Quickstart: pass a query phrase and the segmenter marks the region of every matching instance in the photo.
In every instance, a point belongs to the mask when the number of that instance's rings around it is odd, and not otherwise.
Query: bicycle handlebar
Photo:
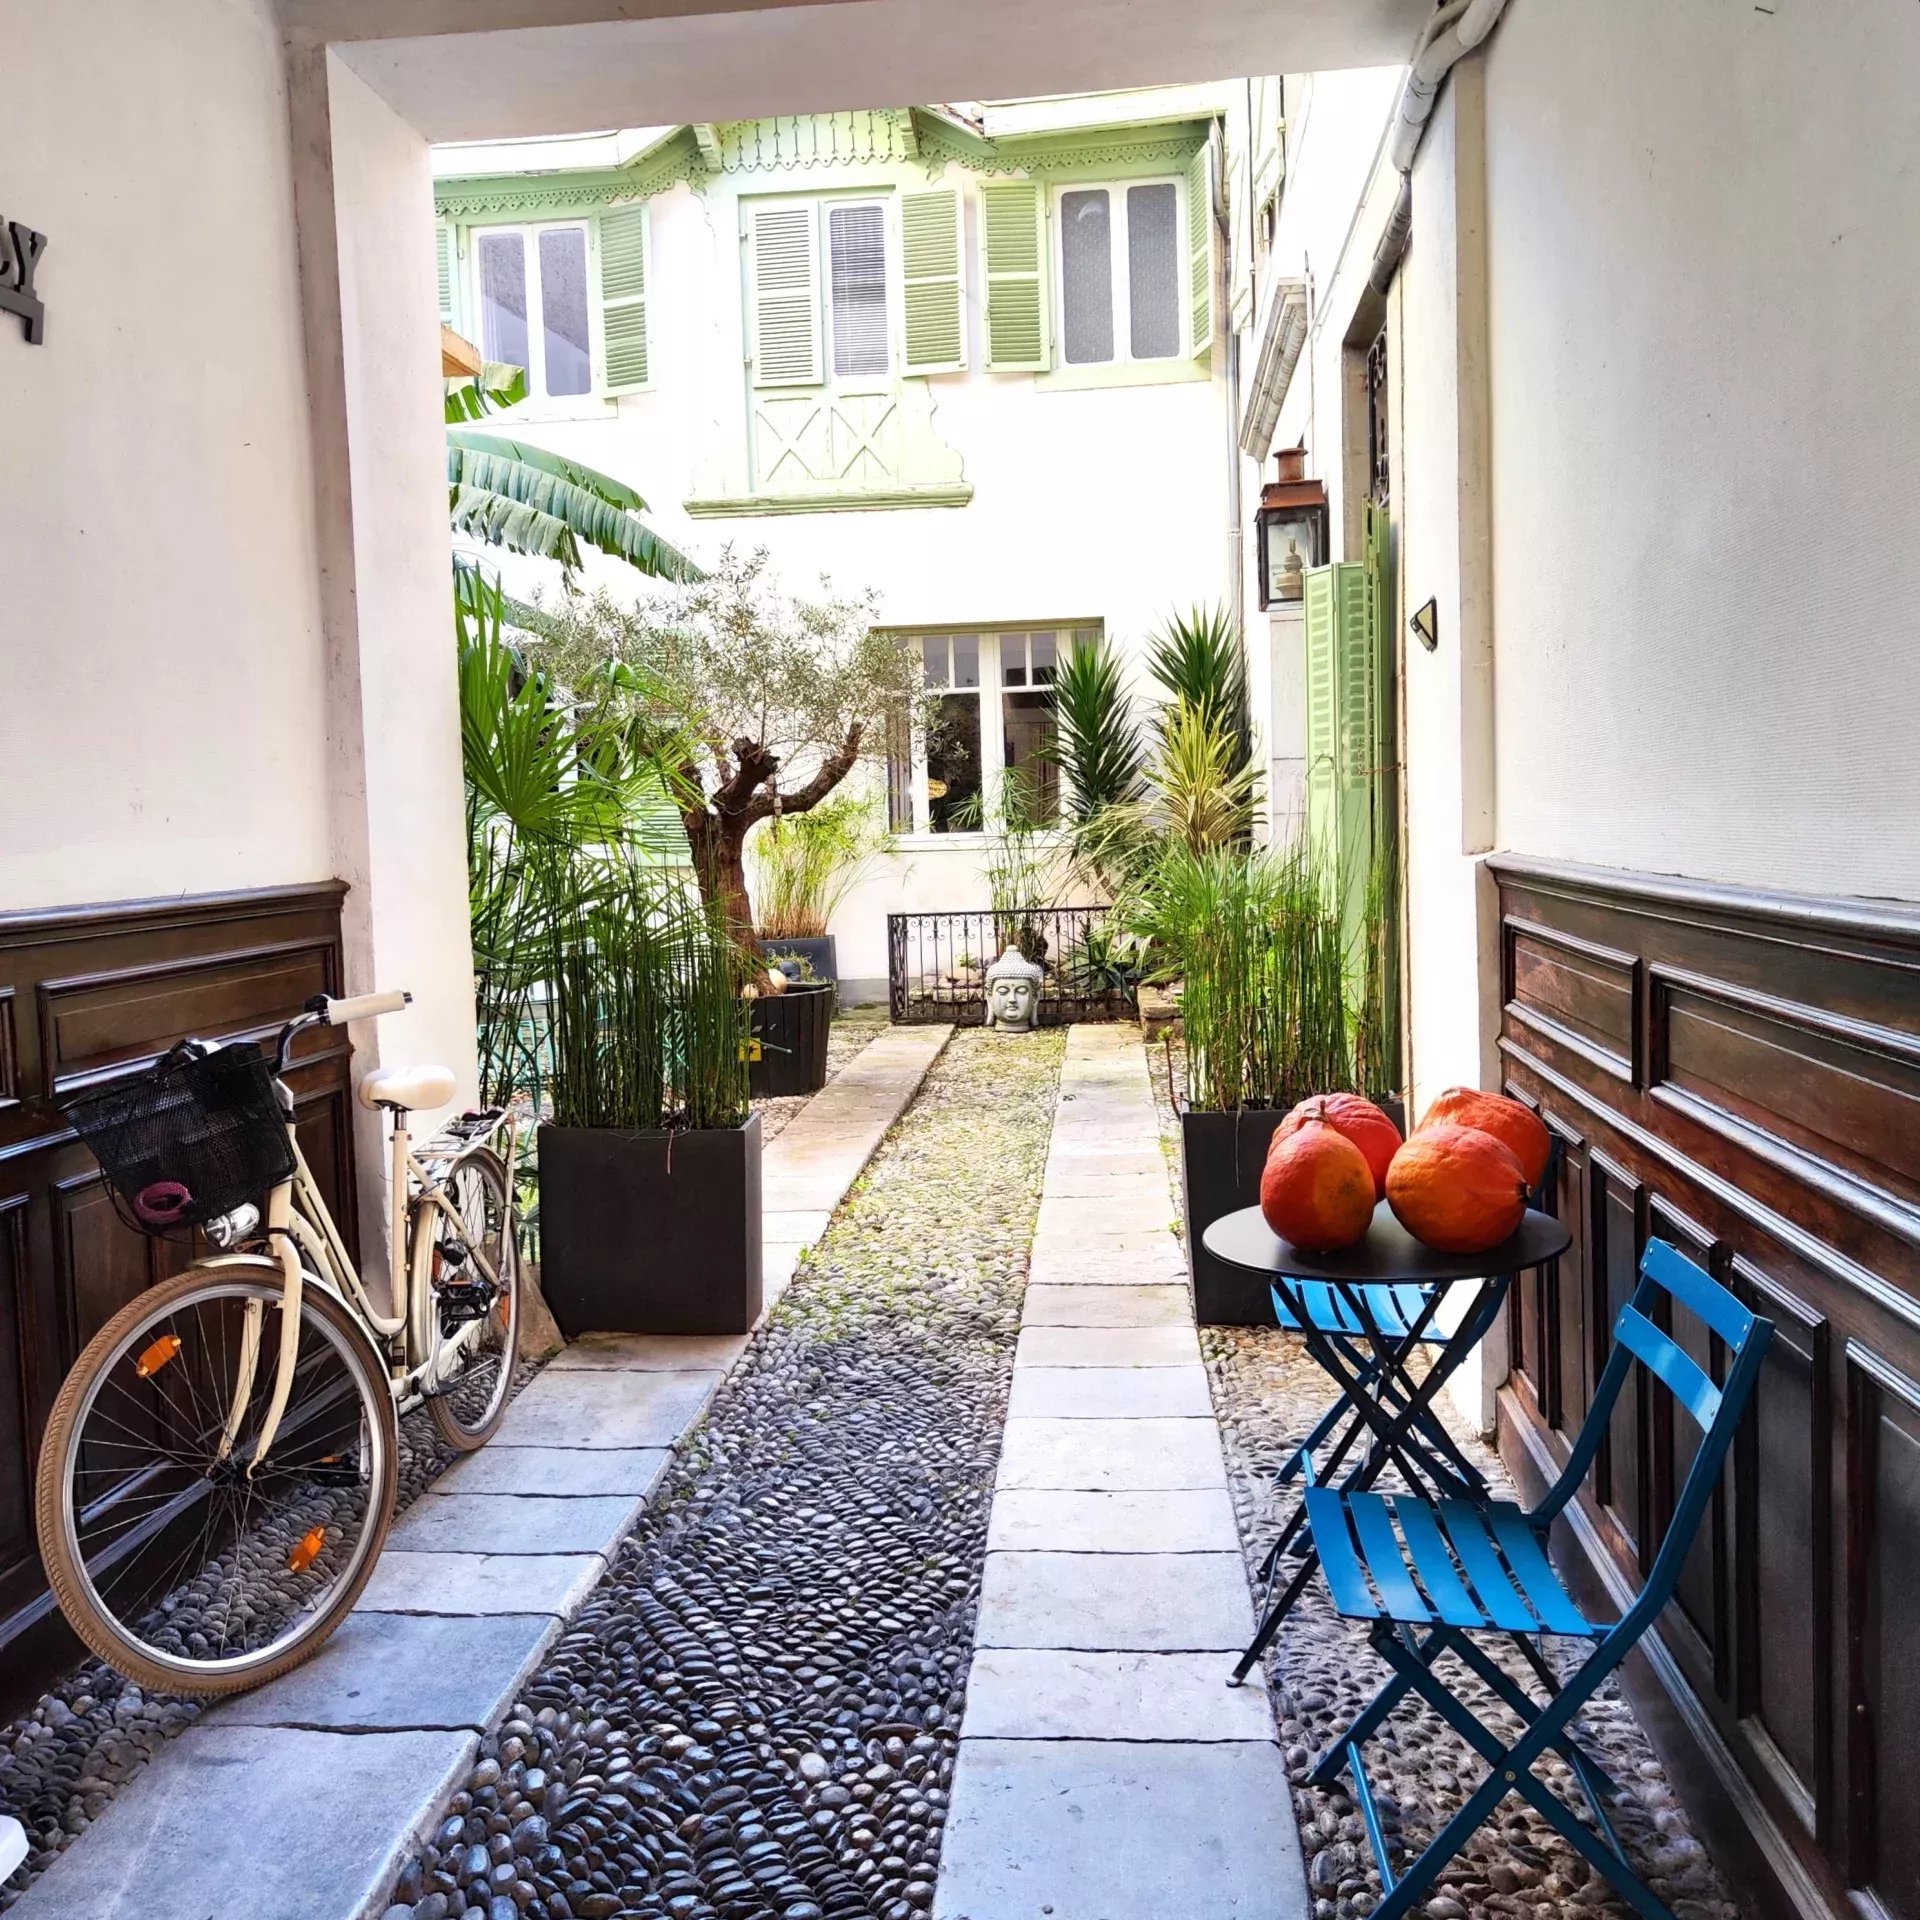
[[[341,998],[318,996],[319,1004],[313,1007],[325,1024],[337,1026],[353,1021],[381,1016],[402,1011],[411,1003],[412,995],[403,990]]]

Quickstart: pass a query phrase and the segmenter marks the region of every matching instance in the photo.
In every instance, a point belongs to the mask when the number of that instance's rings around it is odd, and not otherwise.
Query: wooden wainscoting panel
[[[1674,1241],[1776,1322],[1776,1338],[1720,1494],[1691,1551],[1646,1670],[1665,1692],[1653,1719],[1675,1769],[1759,1909],[1852,1915],[1861,1901],[1889,1920],[1920,1920],[1920,1827],[1910,1815],[1920,1753],[1920,1399],[1907,1390],[1920,1376],[1920,906],[1775,895],[1494,855],[1501,910],[1502,1064],[1507,1087],[1584,1143],[1584,1200],[1559,1284],[1515,1307],[1524,1368],[1498,1396],[1502,1448],[1523,1486],[1537,1488],[1579,1424],[1648,1233]],[[1566,1541],[1587,1558],[1582,1587],[1617,1594],[1636,1587],[1662,1536],[1696,1443],[1687,1417],[1651,1386],[1623,1397]],[[1713,1375],[1725,1360],[1707,1329],[1674,1309],[1669,1331]],[[1568,1309],[1566,1275],[1584,1278],[1584,1319]],[[1565,1363],[1570,1338],[1586,1341],[1579,1368]]]
[[[94,1162],[51,1102],[150,1061],[189,1034],[226,1041],[267,1038],[315,992],[341,992],[340,884],[0,917],[0,1716],[39,1690],[75,1645],[54,1622],[32,1532],[31,1491],[38,1441],[61,1381],[84,1342],[126,1301],[189,1258],[191,1250],[136,1234],[121,1221]],[[358,1223],[350,1132],[350,1048],[344,1032],[307,1035],[287,1076],[297,1102],[302,1145],[352,1249]]]

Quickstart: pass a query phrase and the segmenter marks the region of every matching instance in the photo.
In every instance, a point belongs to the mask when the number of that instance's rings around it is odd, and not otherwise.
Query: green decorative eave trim
[[[821,512],[855,512],[964,507],[972,500],[974,490],[970,484],[962,483],[879,489],[688,498],[683,504],[685,512],[694,520]]]
[[[717,174],[806,174],[846,165],[881,163],[919,164],[932,177],[951,164],[979,173],[1019,173],[1038,178],[1119,177],[1180,171],[1208,139],[1211,121],[1200,119],[1013,135],[990,140],[929,109],[914,108],[771,117],[763,120],[682,126],[622,167],[445,178],[435,183],[436,212],[458,223],[490,218],[579,216],[619,201],[648,198],[686,180],[697,189]]]
[[[685,180],[696,180],[706,173],[694,127],[681,127],[622,167],[444,178],[435,183],[436,214],[460,222],[495,216],[584,214],[619,201],[651,197]]]

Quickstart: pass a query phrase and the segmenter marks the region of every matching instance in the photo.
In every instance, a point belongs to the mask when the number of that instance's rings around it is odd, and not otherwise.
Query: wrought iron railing
[[[1106,907],[1051,907],[1012,912],[900,913],[888,915],[889,1007],[893,1022],[980,1024],[985,1018],[986,970],[1010,942],[1041,967],[1040,1022],[1044,1025],[1131,1017],[1134,1005],[1135,971],[1130,947],[1112,932]]]

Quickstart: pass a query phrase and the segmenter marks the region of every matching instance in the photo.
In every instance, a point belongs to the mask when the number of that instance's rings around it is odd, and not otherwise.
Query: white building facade
[[[765,547],[786,590],[873,591],[882,623],[920,639],[929,685],[944,688],[955,763],[928,767],[925,746],[861,773],[894,836],[834,918],[847,996],[876,999],[885,991],[887,913],[983,908],[982,835],[962,803],[1034,755],[1051,728],[1044,688],[1058,654],[1080,635],[1105,633],[1128,658],[1170,613],[1230,598],[1232,455],[1221,327],[1217,117],[1226,89],[1181,88],[987,108],[898,109],[811,115],[435,152],[443,318],[491,359],[528,366],[530,397],[497,425],[620,477],[645,495],[652,524],[695,559]],[[610,562],[593,579],[628,598],[651,586]]]

